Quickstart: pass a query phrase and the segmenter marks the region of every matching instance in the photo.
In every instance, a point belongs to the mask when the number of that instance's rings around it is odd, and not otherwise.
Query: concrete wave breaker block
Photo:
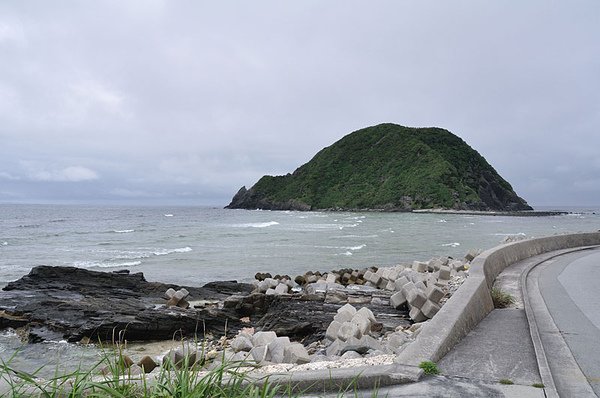
[[[419,308],[415,307],[414,307],[409,311],[409,315],[411,319],[415,322],[421,322],[426,320],[427,318]]]
[[[439,311],[440,307],[439,305],[435,303],[430,300],[428,300],[423,306],[420,311],[424,314],[423,315],[430,319]]]
[[[407,292],[406,298],[411,307],[419,309],[424,305],[427,300],[427,298],[423,292],[418,289],[412,289]]]
[[[352,318],[353,319],[349,322],[355,324],[358,328],[360,332],[360,335],[364,335],[368,333],[371,329],[371,322],[368,317],[368,316],[363,313],[358,313]]]
[[[292,343],[290,343],[289,337],[286,336],[282,337],[278,337],[271,342],[267,345],[267,349],[266,360],[270,362],[277,363],[282,363],[284,360],[284,356],[285,348]]]
[[[342,323],[335,320],[331,322],[326,331],[325,336],[327,339],[332,341],[336,339],[338,335],[339,330],[342,325]]]
[[[390,298],[390,304],[392,308],[398,309],[407,303],[406,297],[402,291],[397,291],[397,292],[393,294]]]
[[[443,266],[439,269],[438,274],[438,278],[444,280],[449,280],[451,276],[451,268],[447,266]]]
[[[277,337],[276,333],[272,331],[259,331],[261,332],[256,332],[252,337],[252,342],[255,347],[258,346],[265,346],[274,341]]]
[[[352,322],[346,322],[341,325],[338,331],[338,339],[342,341],[347,341],[351,337],[360,338],[362,335],[358,325]]]
[[[401,291],[402,287],[411,281],[405,276],[399,276],[395,281],[395,290],[397,291]]]
[[[427,298],[431,301],[435,303],[439,303],[440,301],[444,296],[445,295],[442,289],[434,285],[432,285],[428,287],[427,292]]]
[[[285,347],[284,353],[284,357],[283,362],[285,363],[302,364],[310,362],[310,358],[308,353],[305,347],[300,343],[291,343]]]
[[[424,262],[418,261],[415,261],[414,260],[412,269],[418,272],[421,273],[427,272],[428,268],[428,264]]]

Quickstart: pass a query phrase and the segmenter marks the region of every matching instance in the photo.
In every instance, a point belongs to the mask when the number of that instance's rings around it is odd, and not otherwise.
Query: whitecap
[[[133,229],[126,229],[124,230],[113,230],[114,233],[128,233],[135,232],[135,230]]]
[[[439,223],[447,223],[447,220],[443,219],[438,220]]]
[[[113,265],[110,266],[116,266],[116,267],[120,266],[127,267],[134,266],[138,266],[142,264],[142,262],[140,261],[133,261],[129,262],[116,263]]]
[[[345,253],[341,253],[338,255],[351,256],[353,255],[351,251],[346,251]]]
[[[344,228],[353,228],[359,226],[359,224],[357,223],[353,224],[351,224],[340,226],[339,229],[342,230]]]
[[[347,248],[352,251],[360,250],[365,247],[366,247],[366,244],[362,244],[362,245],[350,247]]]
[[[453,243],[442,244],[442,246],[447,247],[456,247],[460,246],[460,243],[456,242],[451,242]]]
[[[275,221],[270,221],[270,222],[250,223],[241,224],[237,224],[233,225],[234,227],[241,228],[264,228],[276,225],[279,225],[279,223]]]
[[[7,240],[6,242],[5,240],[3,243],[2,241],[2,246],[7,246],[8,244]]]
[[[143,263],[140,261],[136,261],[114,262],[110,262],[88,261],[77,261],[72,264],[76,267],[81,268],[96,268],[94,267],[103,268],[109,268],[140,266]]]
[[[518,232],[520,233],[495,233],[492,235],[497,236],[526,236],[526,234],[522,232]]]
[[[380,236],[376,234],[370,235],[365,235],[347,234],[349,235],[343,235],[333,236],[331,237],[337,239],[356,238],[376,238]]]
[[[173,214],[164,214],[164,217],[173,217]]]
[[[153,254],[159,256],[166,255],[174,253],[183,253],[192,251],[192,248],[188,247],[183,247],[185,248],[167,249],[160,249],[153,252]]]

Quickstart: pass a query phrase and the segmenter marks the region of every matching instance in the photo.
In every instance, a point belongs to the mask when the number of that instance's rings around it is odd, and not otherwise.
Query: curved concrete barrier
[[[483,252],[472,261],[469,277],[434,317],[423,326],[415,341],[397,356],[394,365],[376,366],[357,368],[331,369],[322,371],[296,372],[285,375],[271,375],[269,381],[293,386],[302,391],[320,391],[344,388],[353,383],[356,387],[366,389],[379,386],[417,381],[424,373],[418,366],[423,361],[437,362],[494,309],[491,294],[491,288],[496,278],[507,266],[530,257],[552,251],[578,247],[600,245],[600,232],[590,232],[537,238],[501,245]]]
[[[590,232],[537,238],[505,244],[488,250],[482,253],[472,261],[469,277],[458,290],[432,319],[423,326],[421,331],[414,342],[397,356],[396,363],[407,366],[416,366],[423,361],[438,361],[482,320],[492,311],[493,305],[490,291],[497,276],[509,265],[533,256],[557,250],[586,246],[600,245],[600,232]]]
[[[591,232],[537,238],[501,245],[483,252],[472,261],[469,277],[434,317],[423,326],[415,341],[397,356],[394,365],[375,366],[356,368],[333,369],[320,371],[296,372],[285,375],[271,375],[269,381],[293,386],[300,391],[320,391],[342,389],[354,383],[357,388],[367,389],[379,386],[417,381],[424,373],[418,366],[423,361],[437,362],[494,309],[491,294],[491,289],[496,278],[507,266],[530,257],[552,251],[578,247],[600,245],[600,232]]]

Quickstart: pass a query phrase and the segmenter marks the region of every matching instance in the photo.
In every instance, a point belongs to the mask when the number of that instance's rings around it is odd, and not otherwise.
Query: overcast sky
[[[86,202],[226,205],[241,185],[250,186],[264,174],[286,174],[306,162],[319,150],[355,130],[386,121],[411,126],[438,126],[452,131],[481,153],[530,205],[600,205],[600,3],[596,1],[331,1],[115,1],[0,1],[0,202]]]

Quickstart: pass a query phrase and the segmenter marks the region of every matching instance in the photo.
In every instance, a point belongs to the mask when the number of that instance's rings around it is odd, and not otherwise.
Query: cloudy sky
[[[435,126],[450,129],[477,150],[533,205],[599,205],[600,201],[600,1],[347,1],[220,1],[109,1],[4,1],[0,3],[0,202],[85,202],[225,205],[241,185],[251,186],[262,174],[286,174],[310,159],[317,151],[357,129],[386,121],[411,126]]]

